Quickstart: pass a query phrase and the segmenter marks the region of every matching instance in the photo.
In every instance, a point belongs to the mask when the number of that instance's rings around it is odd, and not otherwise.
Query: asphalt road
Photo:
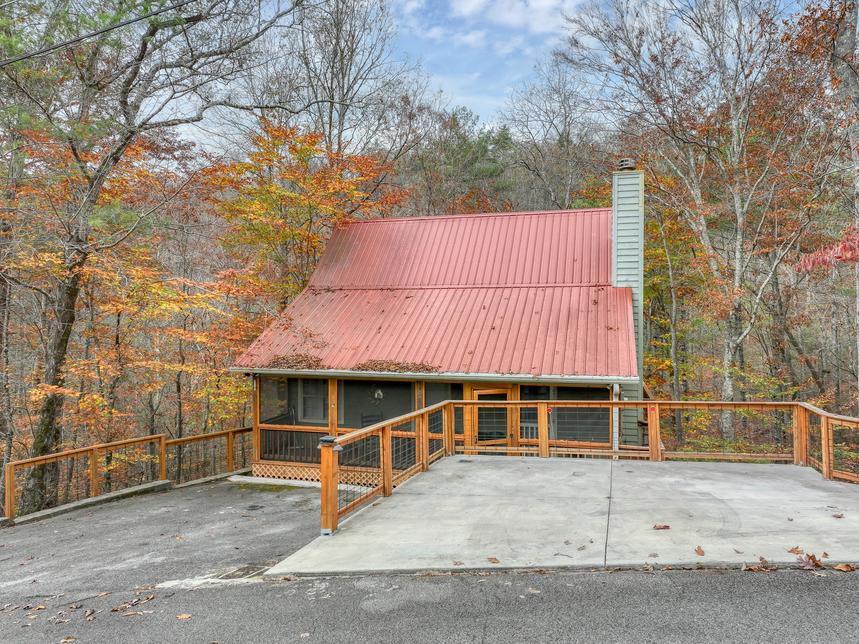
[[[859,599],[859,574],[827,572],[824,578],[805,571],[780,571],[771,573],[680,571],[650,573],[629,571],[612,573],[508,573],[414,576],[347,577],[225,585],[221,587],[119,590],[101,597],[86,593],[26,600],[46,608],[39,610],[16,608],[0,612],[0,639],[4,642],[59,642],[63,641],[94,642],[510,642],[533,641],[643,642],[856,642],[855,608]],[[141,603],[122,608],[135,599]]]
[[[564,641],[625,642],[858,641],[856,607],[859,603],[859,574],[826,570],[822,576],[806,571],[753,572],[706,570],[595,572],[512,572],[313,578],[261,582],[253,573],[295,551],[318,534],[318,490],[253,488],[220,483],[130,499],[36,523],[0,530],[0,642],[310,642],[449,642]]]

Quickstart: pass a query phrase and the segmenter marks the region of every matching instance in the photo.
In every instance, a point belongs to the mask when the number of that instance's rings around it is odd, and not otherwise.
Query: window
[[[262,424],[286,425],[294,424],[295,420],[294,408],[290,405],[289,384],[288,379],[265,376],[260,376],[259,381],[260,390],[259,395],[259,417]]]
[[[309,422],[327,422],[328,416],[328,384],[327,380],[319,379],[301,379],[298,381],[299,387],[299,417],[300,421]]]

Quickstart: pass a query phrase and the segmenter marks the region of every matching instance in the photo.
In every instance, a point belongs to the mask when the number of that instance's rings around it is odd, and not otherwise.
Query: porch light
[[[377,387],[374,391],[373,394],[373,398],[376,400],[381,400],[384,398],[384,394],[381,388]]]

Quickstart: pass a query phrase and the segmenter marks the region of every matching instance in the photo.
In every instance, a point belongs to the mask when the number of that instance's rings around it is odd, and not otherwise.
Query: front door
[[[477,408],[475,416],[475,441],[478,446],[486,446],[505,447],[510,445],[512,440],[511,431],[511,415],[507,408],[499,407],[488,407],[486,408]],[[503,401],[510,400],[510,389],[473,389],[473,399],[480,401]]]

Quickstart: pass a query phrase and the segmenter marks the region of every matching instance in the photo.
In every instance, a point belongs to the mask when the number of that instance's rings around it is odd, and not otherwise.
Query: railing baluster
[[[662,455],[661,446],[659,405],[650,404],[647,409],[648,441],[649,446],[650,460],[655,461],[662,461]]]
[[[807,443],[808,421],[808,411],[798,403],[793,407],[793,442],[794,464],[799,465],[807,465]]]
[[[548,404],[544,403],[537,403],[538,419],[538,453],[540,457],[549,457],[550,453],[549,449]]]
[[[391,496],[393,489],[393,469],[392,446],[392,426],[386,425],[381,429],[380,441],[381,457],[382,479],[382,492],[383,496]]]
[[[235,470],[234,463],[234,457],[233,453],[234,445],[234,435],[233,431],[229,431],[226,436],[226,447],[227,451],[226,458],[226,463],[227,471],[231,472]]]
[[[321,501],[321,534],[326,535],[332,534],[337,530],[338,518],[338,469],[339,452],[334,450],[336,437],[328,435],[320,439],[319,449],[321,450],[320,467]]]
[[[419,458],[421,467],[421,471],[427,471],[429,464],[429,442],[428,429],[429,425],[427,412],[417,417],[416,422],[416,429],[418,432]]]
[[[4,475],[5,473],[5,505],[4,512],[7,519],[14,519],[15,515],[15,498],[16,494],[15,483],[15,464],[11,462],[6,464]]]
[[[167,480],[168,477],[167,472],[167,449],[166,434],[159,434],[159,476],[160,480]]]
[[[445,456],[451,456],[455,450],[455,426],[454,406],[449,403],[443,408],[443,424],[444,450]]]
[[[95,497],[99,495],[100,488],[99,481],[99,452],[97,446],[93,446],[90,450],[89,456],[90,464],[90,496]]]
[[[827,416],[821,416],[820,425],[821,442],[822,464],[822,474],[825,479],[833,479],[832,473],[833,469],[832,459],[833,455],[833,435],[830,420]]]

